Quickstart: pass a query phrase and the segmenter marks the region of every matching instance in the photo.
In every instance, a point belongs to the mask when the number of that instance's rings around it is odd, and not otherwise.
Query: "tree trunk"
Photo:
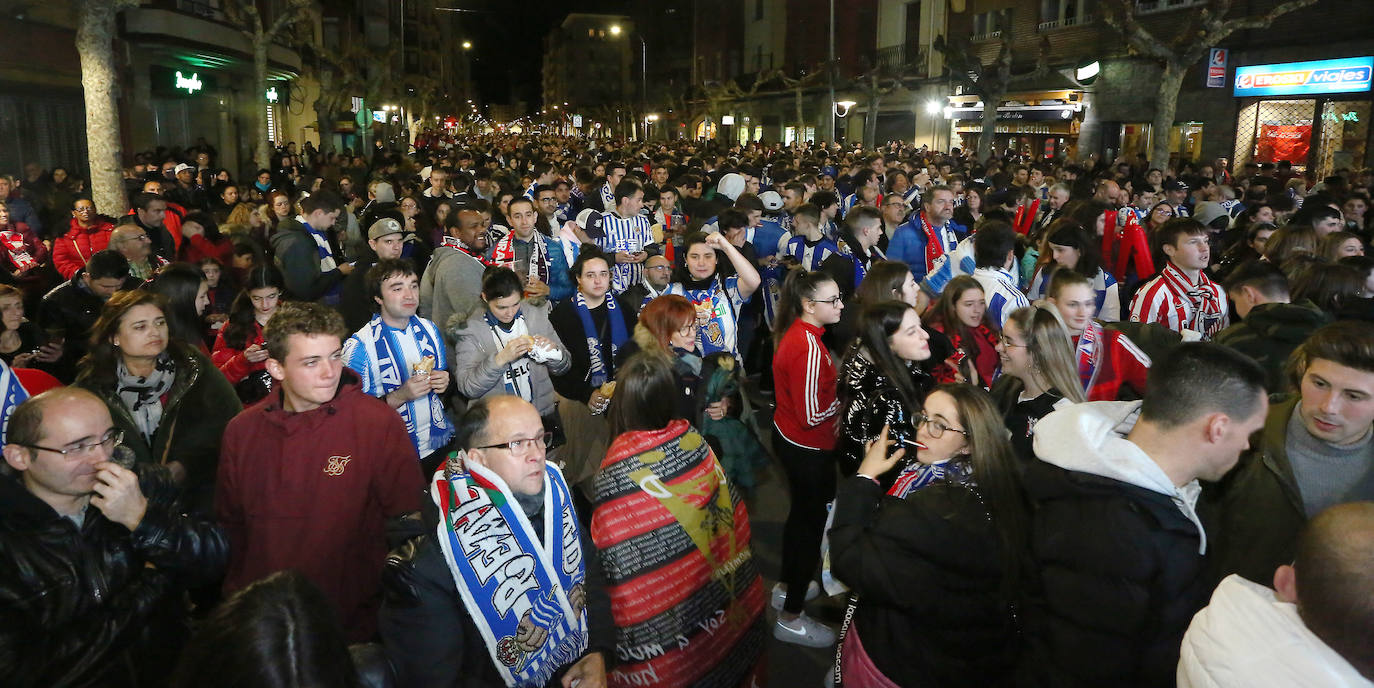
[[[794,90],[794,100],[796,119],[796,136],[794,142],[800,142],[805,140],[805,131],[806,127],[804,118],[803,105],[803,95],[802,88],[799,87]]]
[[[1000,91],[995,93],[989,93],[983,100],[984,105],[982,114],[981,125],[982,130],[979,137],[977,152],[977,161],[985,164],[992,154],[997,118],[997,108],[1001,101],[1003,93]]]
[[[81,2],[76,44],[81,64],[92,197],[97,208],[104,214],[114,217],[122,216],[129,210],[123,186],[120,118],[116,102],[118,80],[113,51],[113,39],[117,6],[109,0],[86,0]]]
[[[878,145],[876,141],[876,126],[879,107],[881,100],[881,96],[876,90],[871,92],[868,101],[868,111],[865,118],[863,141],[863,145],[867,147],[876,149]]]
[[[1158,86],[1154,119],[1152,125],[1152,143],[1150,155],[1150,165],[1163,170],[1168,169],[1170,150],[1169,142],[1176,114],[1178,98],[1182,82],[1187,71],[1185,65],[1171,61],[1165,64]]]
[[[253,157],[257,169],[270,169],[269,125],[266,105],[262,102],[266,79],[269,41],[266,36],[260,35],[254,41],[253,67],[254,81],[248,97],[251,107],[256,110],[257,130]]]

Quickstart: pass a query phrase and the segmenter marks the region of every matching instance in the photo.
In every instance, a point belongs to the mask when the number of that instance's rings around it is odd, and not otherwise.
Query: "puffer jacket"
[[[185,515],[176,497],[178,493],[165,468],[142,464],[134,467],[149,507],[135,531],[107,520],[96,507],[89,507],[79,527],[27,491],[18,480],[0,476],[0,675],[5,686],[17,687],[154,685],[173,668],[178,648],[187,631],[178,590],[212,581],[224,570],[228,545],[222,532],[208,519]]]
[[[850,349],[839,377],[839,396],[843,404],[841,415],[840,434],[837,448],[842,466],[849,475],[856,471],[862,459],[867,444],[877,438],[885,424],[890,426],[889,439],[899,443],[905,440],[914,440],[916,434],[911,418],[920,408],[909,408],[900,395],[895,385],[855,342]],[[916,404],[920,402],[935,383],[934,379],[915,364],[907,364],[917,395]]]
[[[455,342],[455,354],[451,364],[453,378],[459,392],[470,399],[507,393],[503,381],[510,365],[498,366],[494,360],[500,352],[491,328],[485,320],[487,310],[481,307],[474,315],[448,331],[447,338]],[[557,350],[559,357],[546,363],[529,362],[529,375],[534,404],[541,416],[547,417],[556,411],[557,400],[550,376],[564,373],[571,367],[571,356],[549,322],[547,302],[543,307],[536,307],[525,301],[521,307],[529,334],[547,338]]]
[[[1288,357],[1312,332],[1331,321],[1331,316],[1319,309],[1309,301],[1305,300],[1296,303],[1274,303],[1255,305],[1244,319],[1229,326],[1216,335],[1214,342],[1236,350],[1255,360],[1266,372],[1268,390],[1272,393],[1282,392],[1284,385],[1283,369]]]
[[[1022,657],[1024,671],[1043,686],[1173,686],[1182,637],[1194,614],[1205,605],[1210,586],[1204,571],[1206,534],[1194,507],[1201,490],[1196,480],[1178,488],[1142,449],[1124,438],[1135,422],[1140,402],[1088,402],[1057,410],[1039,421],[1034,437],[1035,455],[1041,459],[1027,466],[1022,483],[1033,509],[1029,540],[1032,565],[1040,578],[1029,587],[1024,617],[1028,650]]]
[[[52,261],[59,274],[65,279],[70,279],[84,267],[94,253],[108,248],[114,225],[110,218],[103,216],[96,216],[94,226],[88,228],[82,227],[73,217],[66,233],[52,241]]]

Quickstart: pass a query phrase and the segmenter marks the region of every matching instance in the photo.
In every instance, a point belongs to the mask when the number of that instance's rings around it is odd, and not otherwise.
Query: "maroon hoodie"
[[[308,412],[294,413],[283,410],[280,391],[243,411],[230,422],[223,436],[215,500],[217,517],[230,539],[230,559],[224,586],[226,595],[279,570],[294,569],[309,578],[335,605],[350,642],[368,641],[375,635],[380,594],[380,579],[387,551],[385,520],[419,510],[424,481],[416,451],[396,410],[361,391],[355,379],[347,376],[334,400]]]

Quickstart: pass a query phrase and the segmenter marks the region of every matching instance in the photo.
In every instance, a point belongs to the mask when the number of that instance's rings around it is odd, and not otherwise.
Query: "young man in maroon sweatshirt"
[[[387,553],[386,525],[389,520],[418,516],[423,482],[415,449],[399,416],[386,403],[362,393],[352,373],[345,375],[341,355],[343,338],[348,334],[340,314],[314,302],[283,304],[266,327],[267,369],[280,388],[233,419],[224,433],[216,492],[216,516],[229,537],[231,555],[224,587],[227,595],[273,572],[294,568],[318,586],[335,605],[350,642],[368,641],[375,635],[380,594],[380,576]]]

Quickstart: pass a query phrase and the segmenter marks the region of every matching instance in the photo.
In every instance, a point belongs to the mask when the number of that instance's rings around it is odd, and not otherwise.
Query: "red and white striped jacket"
[[[817,450],[831,450],[836,446],[839,405],[837,393],[837,370],[829,352],[821,340],[823,329],[798,319],[787,330],[775,354],[773,363],[776,409],[774,413],[774,423],[781,435],[793,444]]]
[[[1159,276],[1141,286],[1132,299],[1130,310],[1130,320],[1137,322],[1161,324],[1175,331],[1192,330],[1208,340],[1228,324],[1228,303],[1225,291],[1200,271],[1196,285],[1170,261],[1166,263]]]

